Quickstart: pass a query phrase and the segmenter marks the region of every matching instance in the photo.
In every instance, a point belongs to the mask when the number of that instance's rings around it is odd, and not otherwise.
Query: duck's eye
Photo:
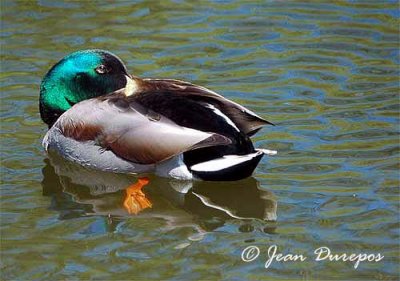
[[[103,74],[108,73],[111,71],[111,68],[107,68],[105,65],[101,65],[97,67],[96,67],[95,71],[99,74]]]

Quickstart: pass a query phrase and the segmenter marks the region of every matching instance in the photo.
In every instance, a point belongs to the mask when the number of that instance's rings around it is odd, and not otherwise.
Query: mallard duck
[[[246,108],[206,88],[186,82],[172,79],[143,79],[129,74],[123,62],[115,55],[105,50],[82,50],[70,54],[53,66],[44,77],[40,87],[40,116],[49,128],[43,140],[43,145],[46,151],[55,151],[64,158],[86,167],[107,171],[138,174],[155,173],[161,176],[187,180],[197,179],[206,180],[237,180],[250,176],[263,156],[277,153],[272,150],[254,148],[250,138],[265,125],[272,124]]]

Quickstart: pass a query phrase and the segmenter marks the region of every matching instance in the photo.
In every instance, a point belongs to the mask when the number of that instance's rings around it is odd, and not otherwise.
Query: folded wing
[[[142,164],[151,164],[163,161],[181,153],[194,149],[232,143],[229,139],[219,134],[204,132],[180,126],[163,116],[141,106],[120,93],[116,93],[101,98],[86,100],[75,105],[61,116],[54,126],[58,127],[64,136],[80,141],[91,141],[98,145],[100,150],[110,150],[123,159]]]
[[[229,100],[218,94],[206,88],[186,82],[172,79],[142,79],[141,81],[139,90],[144,94],[152,92],[172,92],[175,94],[179,94],[193,100],[210,104],[222,112],[233,121],[238,128],[247,135],[250,136],[254,134],[266,124],[273,125],[273,124],[257,115],[257,114],[242,106],[234,102]]]

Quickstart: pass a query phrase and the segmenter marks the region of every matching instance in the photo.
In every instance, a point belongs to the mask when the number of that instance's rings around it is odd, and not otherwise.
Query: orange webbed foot
[[[123,205],[129,214],[138,214],[141,210],[152,207],[152,203],[148,200],[142,190],[143,187],[148,184],[150,180],[146,177],[141,177],[143,178],[139,178],[137,182],[127,187],[126,191],[126,195],[123,202]]]

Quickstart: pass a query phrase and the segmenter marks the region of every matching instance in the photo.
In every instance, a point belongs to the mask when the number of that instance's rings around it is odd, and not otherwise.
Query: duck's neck
[[[102,83],[97,83],[95,88],[89,76],[83,74],[73,75],[66,71],[62,72],[50,71],[43,80],[40,89],[40,95],[39,104],[41,119],[50,127],[54,124],[61,115],[75,104],[83,100],[106,94],[108,90],[107,87],[103,87]]]
[[[44,79],[41,85],[40,90],[40,97],[39,101],[40,115],[43,121],[48,124],[49,128],[55,123],[58,118],[62,114],[67,110],[72,107],[75,100],[71,98],[70,102],[66,97],[73,97],[73,94],[69,88],[67,87],[57,79]]]

